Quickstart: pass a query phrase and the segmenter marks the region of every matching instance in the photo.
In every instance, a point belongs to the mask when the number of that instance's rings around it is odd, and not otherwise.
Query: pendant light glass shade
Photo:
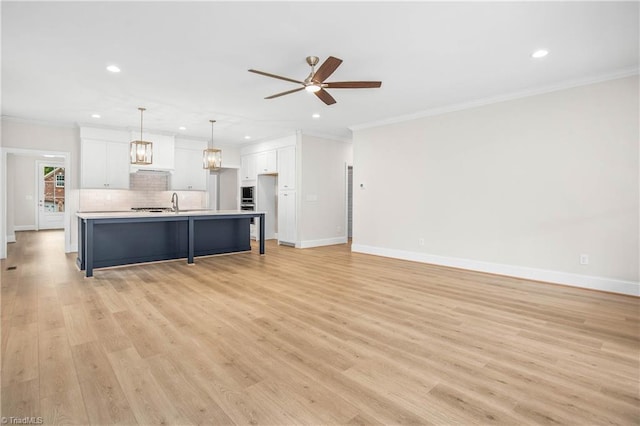
[[[203,151],[203,168],[210,170],[219,170],[221,167],[221,150],[214,148],[208,148]],[[212,125],[212,133],[211,144],[213,144],[213,123],[215,123],[215,120],[209,120]]]
[[[152,158],[153,154],[152,149],[152,142],[144,141],[142,136],[143,124],[143,113],[146,109],[141,107],[139,108],[141,116],[140,140],[136,140],[131,142],[130,151],[130,160],[131,164],[143,165],[147,165],[152,164]]]

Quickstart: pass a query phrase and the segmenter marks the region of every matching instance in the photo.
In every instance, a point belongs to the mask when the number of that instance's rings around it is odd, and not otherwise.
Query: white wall
[[[300,157],[301,161],[301,187],[298,192],[300,200],[299,235],[300,247],[307,247],[343,243],[347,243],[346,216],[346,166],[351,156],[351,147],[349,143],[302,134],[301,153]]]
[[[357,251],[460,267],[624,293],[639,294],[639,139],[638,80],[636,76],[420,119],[354,131],[354,221],[353,250]],[[580,265],[580,254],[589,254],[589,265]]]

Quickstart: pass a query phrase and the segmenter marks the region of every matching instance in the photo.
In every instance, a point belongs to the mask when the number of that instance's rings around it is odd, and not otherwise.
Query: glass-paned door
[[[60,164],[54,164],[38,162],[39,186],[39,202],[38,229],[58,229],[64,227],[65,195],[65,168]]]

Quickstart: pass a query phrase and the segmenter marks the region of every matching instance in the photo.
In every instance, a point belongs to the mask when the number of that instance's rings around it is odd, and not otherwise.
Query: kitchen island
[[[194,257],[201,256],[250,251],[250,223],[252,218],[258,218],[260,227],[259,251],[262,256],[265,252],[264,245],[264,212],[233,210],[186,210],[177,212],[78,212],[78,250],[77,265],[89,277],[93,276],[93,268],[98,268],[156,261],[186,258],[189,264],[194,263]]]

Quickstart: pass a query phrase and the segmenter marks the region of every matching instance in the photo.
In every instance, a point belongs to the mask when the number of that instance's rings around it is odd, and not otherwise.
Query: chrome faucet
[[[172,211],[176,212],[174,213],[179,213],[178,197],[177,193],[174,192],[172,195],[171,199],[172,205]]]

